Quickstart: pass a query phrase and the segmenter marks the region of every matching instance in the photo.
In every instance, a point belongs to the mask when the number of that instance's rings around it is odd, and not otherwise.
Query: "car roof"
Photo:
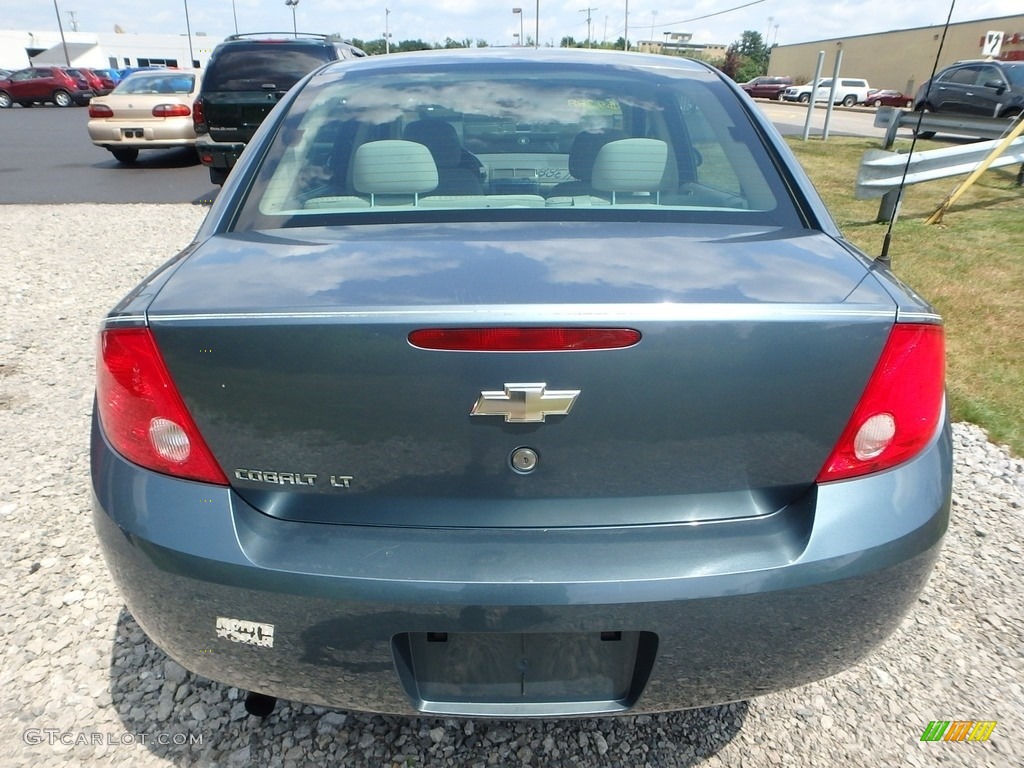
[[[525,47],[492,48],[442,49],[396,53],[385,56],[372,56],[354,60],[333,62],[327,66],[328,71],[343,65],[358,66],[362,72],[368,69],[384,70],[414,67],[418,65],[443,67],[448,65],[465,66],[480,64],[505,62],[549,64],[559,64],[613,66],[638,70],[655,70],[712,74],[722,77],[717,71],[705,63],[690,59],[652,54],[590,49],[533,48]]]

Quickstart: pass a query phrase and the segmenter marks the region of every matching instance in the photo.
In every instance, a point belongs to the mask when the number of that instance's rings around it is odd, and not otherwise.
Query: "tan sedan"
[[[88,132],[93,143],[110,151],[120,163],[132,163],[137,159],[139,150],[194,146],[196,137],[192,119],[192,105],[200,84],[200,75],[196,70],[168,69],[135,72],[120,82],[113,92],[104,97],[92,99],[89,108]]]

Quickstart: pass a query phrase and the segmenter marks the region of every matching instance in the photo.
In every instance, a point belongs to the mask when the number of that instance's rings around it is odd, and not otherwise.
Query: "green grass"
[[[1008,444],[1016,456],[1024,455],[1024,188],[1016,186],[1017,166],[987,171],[945,215],[941,225],[924,223],[961,179],[949,179],[907,187],[890,249],[893,271],[939,310],[945,319],[947,340],[947,383],[954,420],[972,421],[985,429],[994,442]],[[874,223],[880,200],[854,200],[854,182],[862,153],[881,146],[878,139],[831,138],[827,143],[817,140],[804,142],[796,138],[789,142],[846,236],[873,257],[880,252],[886,225]],[[944,145],[920,141],[917,151]],[[896,150],[908,151],[908,142],[897,142]]]

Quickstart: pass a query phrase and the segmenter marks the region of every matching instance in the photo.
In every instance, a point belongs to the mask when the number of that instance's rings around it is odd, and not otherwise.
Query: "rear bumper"
[[[195,144],[196,137],[189,117],[186,122],[178,121],[165,121],[161,122],[121,120],[117,121],[103,120],[91,120],[87,126],[90,137],[94,145],[107,149],[132,148],[141,149],[191,146]]]
[[[219,169],[230,170],[236,163],[241,154],[244,145],[240,144],[216,142],[207,135],[200,135],[196,141],[196,149],[199,155],[200,162],[207,167]]]
[[[892,471],[813,489],[803,501],[759,520],[607,529],[415,529],[299,523],[270,518],[249,507],[231,490],[176,480],[132,466],[113,453],[94,424],[92,451],[95,526],[108,564],[133,616],[160,647],[195,673],[241,688],[313,704],[371,711],[476,716],[550,716],[685,709],[742,699],[827,677],[857,662],[896,628],[927,580],[948,522],[952,448],[947,424],[920,456]],[[546,674],[546,685],[527,686]]]

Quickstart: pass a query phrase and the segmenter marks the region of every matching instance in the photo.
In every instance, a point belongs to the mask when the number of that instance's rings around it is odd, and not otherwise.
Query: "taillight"
[[[187,105],[181,104],[159,104],[152,108],[152,115],[155,117],[185,117],[191,115],[191,110]]]
[[[104,330],[100,336],[97,363],[97,399],[100,422],[107,438],[115,450],[130,461],[149,469],[177,477],[227,486],[227,479],[204,441],[171,379],[150,330],[146,328]]]
[[[197,134],[207,133],[207,129],[203,101],[200,97],[194,101],[192,108],[192,114],[194,129]]]
[[[98,104],[90,103],[88,110],[88,116],[91,118],[109,118],[114,116],[113,110],[109,107],[103,104]]]
[[[632,346],[640,342],[641,334],[637,330],[625,328],[527,327],[492,327],[488,328],[443,328],[414,330],[407,337],[411,345],[422,349],[448,351],[501,352],[543,352],[618,349]]]
[[[874,371],[843,433],[817,478],[818,483],[849,478],[890,468],[911,458],[924,448],[935,433],[942,410],[944,394],[944,335],[941,325],[895,324]]]

